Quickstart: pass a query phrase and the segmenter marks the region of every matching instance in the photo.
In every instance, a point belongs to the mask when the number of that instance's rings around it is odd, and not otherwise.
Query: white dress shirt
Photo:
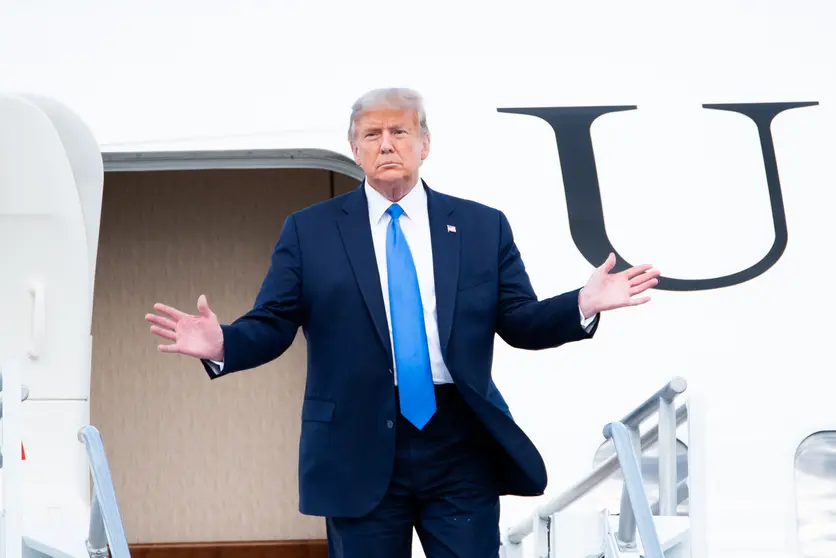
[[[441,355],[440,339],[438,331],[432,246],[426,193],[420,181],[406,196],[396,203],[404,210],[399,222],[410,250],[417,273],[429,350],[429,356],[433,380],[435,384],[452,383],[453,381]],[[386,313],[389,325],[390,343],[394,348],[392,335],[386,254],[387,230],[392,218],[386,211],[393,203],[371,187],[365,181],[364,188],[368,203],[370,223]],[[394,370],[396,384],[397,382],[397,365]]]
[[[452,378],[442,358],[438,329],[432,246],[426,193],[419,178],[415,187],[398,202],[403,210],[399,222],[410,249],[417,273],[428,345],[433,380],[435,384],[453,383]],[[372,236],[389,330],[390,344],[394,347],[392,335],[388,288],[388,270],[386,260],[386,244],[387,228],[391,220],[387,210],[393,203],[371,187],[365,180],[364,189],[367,200]],[[585,318],[578,307],[582,327],[589,331],[596,317]],[[217,373],[223,370],[223,362],[209,361],[216,365]],[[393,370],[397,384],[397,367]]]

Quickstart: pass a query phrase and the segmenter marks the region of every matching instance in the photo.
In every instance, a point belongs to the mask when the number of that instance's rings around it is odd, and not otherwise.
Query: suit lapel
[[[392,351],[390,341],[388,323],[385,310],[369,220],[368,207],[362,185],[347,198],[343,208],[346,214],[338,219],[338,225],[351,266],[358,284],[390,363],[392,366]]]
[[[438,327],[442,353],[446,355],[446,350],[450,335],[457,292],[459,271],[460,237],[452,207],[442,195],[432,190],[424,184],[427,192],[429,220],[432,244]]]

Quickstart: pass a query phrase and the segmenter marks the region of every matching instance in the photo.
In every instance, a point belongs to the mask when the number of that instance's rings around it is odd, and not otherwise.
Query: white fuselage
[[[623,416],[675,375],[687,378],[689,395],[701,405],[703,450],[691,467],[699,479],[691,489],[694,556],[772,558],[800,556],[795,455],[801,441],[819,431],[836,430],[831,352],[836,299],[830,295],[832,238],[836,237],[833,149],[836,38],[830,24],[836,11],[829,3],[728,2],[696,8],[660,3],[594,6],[545,1],[495,7],[432,2],[406,6],[357,2],[326,7],[290,2],[80,4],[45,1],[18,5],[0,19],[0,90],[28,91],[51,97],[70,107],[92,130],[106,159],[120,153],[317,149],[351,158],[346,136],[351,102],[369,88],[391,85],[411,86],[425,95],[433,147],[420,173],[432,188],[500,208],[508,217],[538,296],[548,297],[584,284],[594,266],[582,253],[605,254],[605,239],[630,264],[650,262],[679,283],[660,284],[648,305],[604,315],[594,340],[543,352],[523,352],[497,344],[494,377],[518,421],[545,455],[552,497],[590,471],[603,425]],[[86,469],[74,433],[88,419],[89,347],[74,343],[75,367],[56,359],[33,377],[28,434],[33,453],[47,447],[67,466],[43,468],[43,476],[81,496],[86,489]],[[503,502],[503,526],[527,516],[538,500],[510,498]],[[817,103],[785,110],[760,129],[775,152],[763,151],[756,118],[770,110],[769,103]],[[0,327],[0,349],[14,354],[29,331],[9,322]],[[602,115],[584,128],[580,107],[636,107]],[[742,280],[702,281],[728,276],[755,266]],[[709,104],[734,104],[723,111],[702,106]],[[781,181],[770,199],[769,178]],[[606,234],[593,221],[602,211]],[[67,238],[67,250],[87,247]],[[17,316],[31,313],[23,298]]]

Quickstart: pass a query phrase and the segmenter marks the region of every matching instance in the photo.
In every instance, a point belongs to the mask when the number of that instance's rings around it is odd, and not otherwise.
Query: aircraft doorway
[[[122,154],[107,155],[92,325],[91,421],[103,435],[129,543],[142,543],[325,539],[323,521],[297,513],[297,463],[299,418],[305,378],[305,347],[301,331],[290,350],[280,359],[260,368],[211,381],[195,359],[157,352],[158,338],[150,333],[144,316],[158,300],[195,314],[197,297],[203,292],[222,323],[228,323],[251,308],[285,218],[294,211],[355,188],[359,182],[359,170],[349,159],[295,151],[262,155],[250,153],[221,161],[196,154],[186,157]]]

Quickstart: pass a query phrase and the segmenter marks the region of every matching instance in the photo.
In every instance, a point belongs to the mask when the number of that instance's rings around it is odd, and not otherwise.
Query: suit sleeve
[[[208,361],[201,361],[211,379],[238,371],[257,367],[277,358],[285,352],[292,343],[302,322],[301,294],[302,288],[302,264],[295,218],[292,214],[285,222],[279,239],[272,254],[271,264],[258,293],[252,310],[228,325],[222,325],[224,345],[224,358],[222,370]]]
[[[579,289],[540,301],[534,292],[518,249],[514,241],[510,225],[505,215],[499,211],[500,240],[499,245],[499,299],[497,321],[497,332],[504,341],[513,347],[532,350],[552,348],[568,343],[592,337],[597,329],[600,317],[596,317],[594,323],[586,329],[582,327],[578,304]]]

